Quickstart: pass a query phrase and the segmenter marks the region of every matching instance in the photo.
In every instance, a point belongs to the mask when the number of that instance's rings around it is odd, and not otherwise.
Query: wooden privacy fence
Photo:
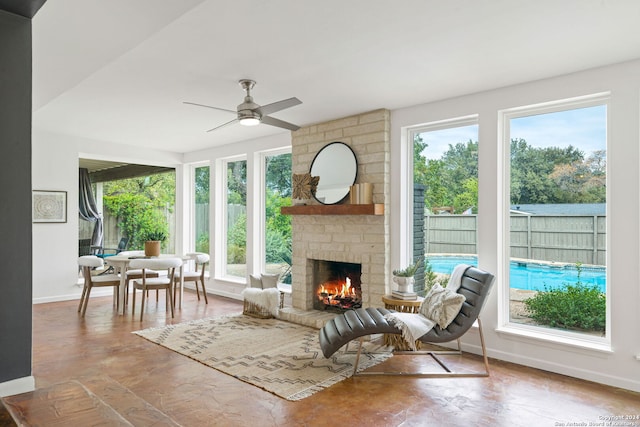
[[[510,242],[511,258],[517,258],[548,261],[602,265],[606,265],[606,215],[510,215]],[[424,229],[425,237],[425,253],[430,254],[438,253],[455,254],[477,254],[477,215],[425,215]]]

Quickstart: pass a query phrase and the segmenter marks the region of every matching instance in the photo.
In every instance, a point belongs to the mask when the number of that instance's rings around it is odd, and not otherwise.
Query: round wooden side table
[[[383,295],[382,300],[386,309],[391,309],[399,312],[412,313],[418,313],[421,305],[424,298],[418,296],[416,300],[407,300],[397,299],[390,295]],[[395,350],[404,351],[412,350],[401,335],[391,334],[384,334],[384,341],[385,345],[393,345]],[[415,345],[418,350],[421,348],[421,341],[416,341]]]

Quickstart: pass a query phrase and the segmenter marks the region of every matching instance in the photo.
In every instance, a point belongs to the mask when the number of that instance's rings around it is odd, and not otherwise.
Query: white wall
[[[81,288],[77,285],[78,279],[77,257],[78,253],[78,190],[79,184],[78,163],[79,157],[154,165],[176,167],[176,177],[179,182],[182,169],[182,154],[152,150],[34,131],[32,138],[32,187],[36,190],[48,190],[67,191],[67,223],[59,223],[33,224],[33,302],[38,303],[80,298]],[[109,293],[109,289],[92,291],[92,296]],[[181,203],[183,195],[181,191],[176,191],[177,205]],[[176,211],[177,229],[181,221],[181,215]]]
[[[479,266],[496,274],[496,283],[482,316],[489,355],[496,358],[633,390],[640,391],[640,335],[639,225],[639,198],[640,60],[617,65],[398,110],[392,112],[391,142],[392,148],[392,194],[391,207],[392,263],[398,264],[405,243],[401,241],[403,217],[401,213],[401,176],[404,172],[401,163],[402,127],[475,114],[479,114]],[[499,256],[502,247],[501,214],[506,211],[501,204],[500,146],[498,120],[498,111],[505,109],[593,94],[611,92],[609,115],[609,137],[607,154],[608,172],[607,182],[608,192],[608,297],[611,309],[610,328],[610,351],[547,341],[509,332],[498,315],[500,303],[507,293],[509,284],[502,273],[504,265]],[[477,336],[467,341],[468,347],[477,349]]]

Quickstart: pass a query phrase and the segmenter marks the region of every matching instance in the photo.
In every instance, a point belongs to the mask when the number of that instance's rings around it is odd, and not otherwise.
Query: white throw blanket
[[[276,288],[258,289],[260,288],[245,288],[242,292],[244,299],[249,302],[257,305],[269,311],[274,316],[278,316],[280,297],[280,291]]]
[[[463,264],[459,264],[453,270],[446,288],[456,293],[461,284],[461,280],[464,273],[470,265]]]
[[[386,315],[385,319],[394,326],[402,331],[402,336],[412,350],[416,351],[415,341],[428,332],[436,325],[436,322],[419,313],[407,313],[395,312]],[[453,270],[446,288],[456,293],[461,284],[461,280],[464,273],[469,266],[465,264],[459,264]]]

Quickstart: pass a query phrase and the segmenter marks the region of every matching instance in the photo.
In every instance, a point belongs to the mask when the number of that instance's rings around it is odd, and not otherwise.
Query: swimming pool
[[[545,285],[550,288],[559,287],[565,283],[574,284],[578,279],[576,265],[552,265],[511,261],[510,266],[510,280],[512,288],[524,290],[544,290]],[[477,256],[450,256],[438,255],[436,256],[428,256],[427,259],[433,271],[437,273],[450,274],[456,265],[461,264],[477,265]],[[606,271],[604,267],[590,267],[582,267],[580,278],[583,283],[591,285],[597,285],[601,292],[605,293],[606,285]]]

